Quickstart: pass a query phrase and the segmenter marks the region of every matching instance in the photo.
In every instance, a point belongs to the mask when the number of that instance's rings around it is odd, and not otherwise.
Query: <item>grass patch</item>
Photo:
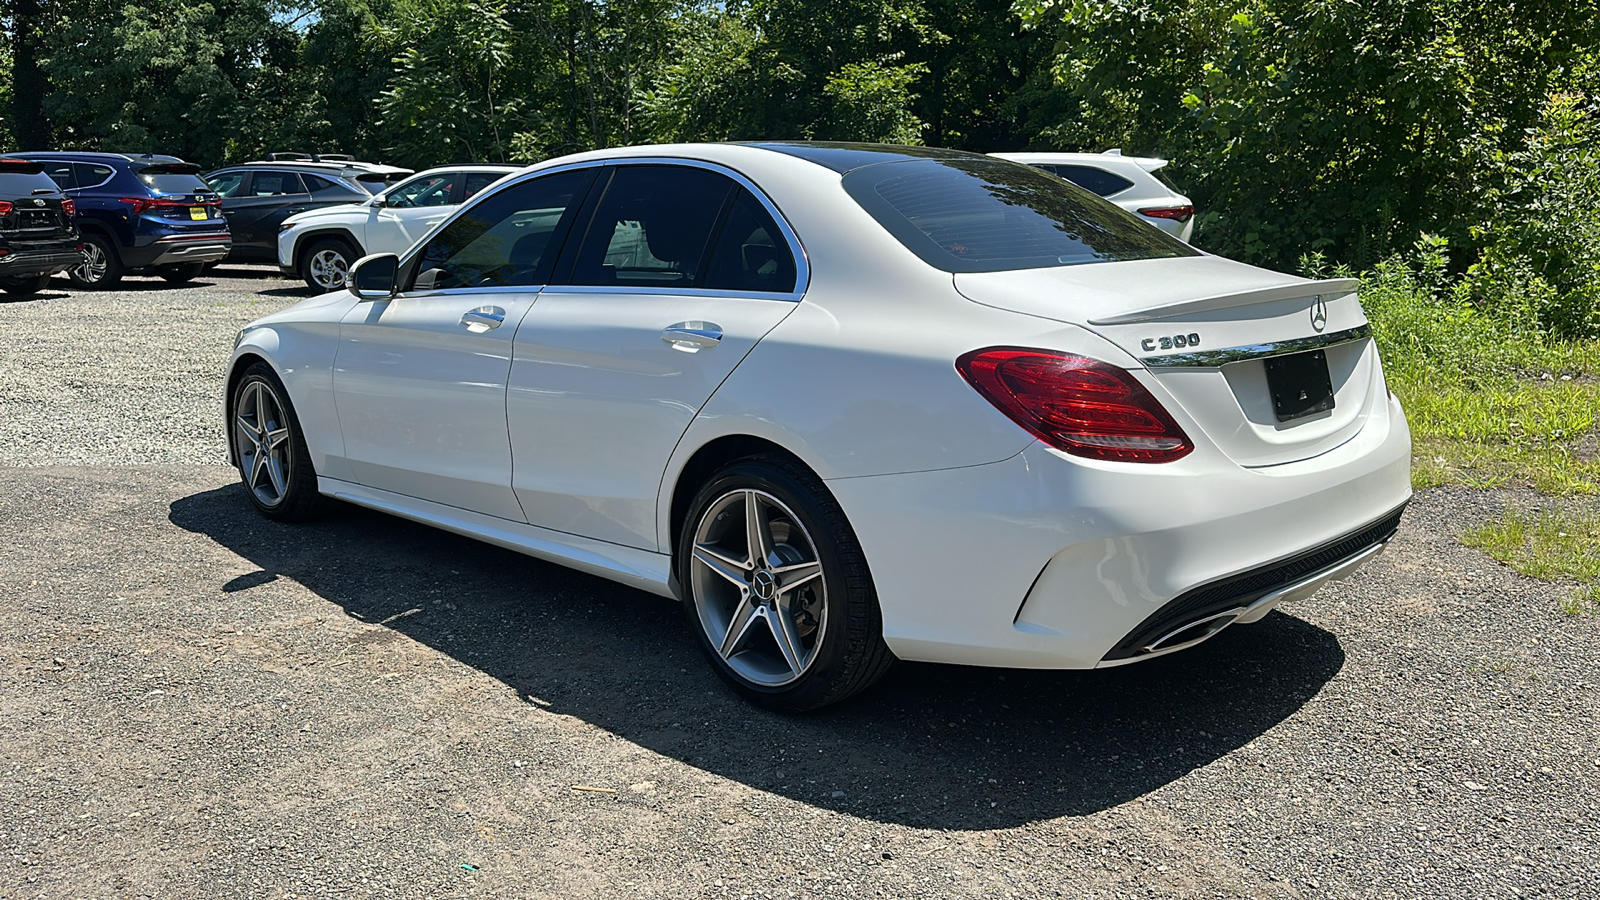
[[[1573,578],[1585,583],[1584,587],[1562,602],[1562,610],[1572,615],[1586,615],[1592,612],[1600,595],[1600,530],[1600,515],[1592,513],[1560,512],[1543,512],[1536,515],[1514,510],[1503,518],[1468,530],[1461,537],[1462,543],[1481,550],[1525,575],[1547,581],[1563,578]]]

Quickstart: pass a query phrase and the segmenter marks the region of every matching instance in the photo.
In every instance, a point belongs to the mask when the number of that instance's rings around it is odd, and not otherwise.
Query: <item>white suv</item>
[[[317,209],[291,216],[282,223],[277,240],[278,265],[285,274],[302,278],[309,287],[322,292],[342,288],[351,263],[370,253],[403,253],[470,197],[518,168],[505,165],[461,165],[429,169],[392,186],[365,202]]]
[[[1188,241],[1192,233],[1194,210],[1191,201],[1162,176],[1155,174],[1168,163],[1165,159],[1123,156],[1119,150],[1110,150],[1099,154],[1042,152],[994,153],[990,156],[1022,163],[1051,172],[1101,196],[1181,240]]]

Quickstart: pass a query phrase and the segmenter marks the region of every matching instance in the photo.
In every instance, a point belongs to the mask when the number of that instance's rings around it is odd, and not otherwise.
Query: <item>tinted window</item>
[[[385,206],[401,209],[450,205],[454,177],[449,174],[437,174],[417,178],[394,189],[385,194]]]
[[[55,161],[45,161],[40,164],[45,174],[62,190],[77,188],[77,182],[73,164],[69,162]]]
[[[708,288],[787,293],[795,290],[796,266],[788,245],[768,212],[748,191],[741,188],[714,248],[702,287]]]
[[[138,179],[157,193],[184,193],[209,192],[210,188],[198,176],[198,167],[192,164],[182,163],[147,166],[138,170]]]
[[[305,190],[297,174],[289,172],[256,171],[253,175],[250,192],[253,196],[262,197],[304,193]]]
[[[1027,166],[998,160],[945,159],[896,162],[856,170],[843,177],[844,188],[887,230],[928,264],[949,272],[979,272],[1198,255],[1198,251],[1139,220],[1109,202],[1056,177]]]
[[[209,186],[222,198],[231,198],[237,196],[245,176],[245,172],[229,172],[211,177],[208,181]]]
[[[27,162],[20,163],[0,162],[0,199],[10,201],[34,196],[59,195],[60,187],[35,164]]]
[[[548,175],[501,189],[465,211],[425,245],[418,267],[417,285],[439,288],[543,284],[559,250],[558,236],[564,233],[598,170],[590,168]]]
[[[1132,181],[1114,173],[1096,167],[1081,165],[1064,165],[1057,164],[1038,166],[1103,197],[1107,197],[1125,190],[1133,185]]]
[[[505,173],[467,173],[465,177],[464,192],[464,198],[469,199],[491,184],[503,177]]]
[[[74,163],[73,168],[78,188],[82,189],[93,188],[103,184],[110,180],[115,171],[110,167],[98,164]]]
[[[301,173],[301,178],[309,192],[320,197],[348,197],[358,200],[367,195],[347,185],[334,180],[317,175],[306,173]]]
[[[712,231],[735,184],[724,176],[704,169],[675,166],[638,165],[618,167],[598,205],[573,272],[572,283],[586,285],[696,286]]]

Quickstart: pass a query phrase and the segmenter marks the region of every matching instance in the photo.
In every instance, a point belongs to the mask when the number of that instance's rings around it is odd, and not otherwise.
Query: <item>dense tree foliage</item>
[[[1557,291],[1576,289],[1553,271],[1585,257],[1518,212],[1551,201],[1550,171],[1533,172],[1530,146],[1585,131],[1600,84],[1600,0],[1238,0],[1222,5],[1194,0],[0,0],[7,40],[0,56],[1,137],[7,144],[173,152],[211,166],[279,150],[337,150],[413,166],[468,160],[529,161],[585,148],[651,141],[781,138],[880,140],[981,150],[1121,148],[1173,159],[1172,173],[1202,209],[1196,240],[1208,250],[1290,267],[1305,253],[1362,267],[1412,246],[1423,232],[1439,236],[1456,268],[1506,273],[1511,263],[1483,249],[1516,240],[1515,257]],[[1567,150],[1568,174],[1593,161],[1581,148]]]

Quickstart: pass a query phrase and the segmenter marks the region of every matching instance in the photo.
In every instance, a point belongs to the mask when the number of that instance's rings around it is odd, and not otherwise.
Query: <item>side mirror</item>
[[[392,253],[366,255],[351,266],[346,279],[347,288],[361,301],[391,300],[397,293],[399,257]]]

